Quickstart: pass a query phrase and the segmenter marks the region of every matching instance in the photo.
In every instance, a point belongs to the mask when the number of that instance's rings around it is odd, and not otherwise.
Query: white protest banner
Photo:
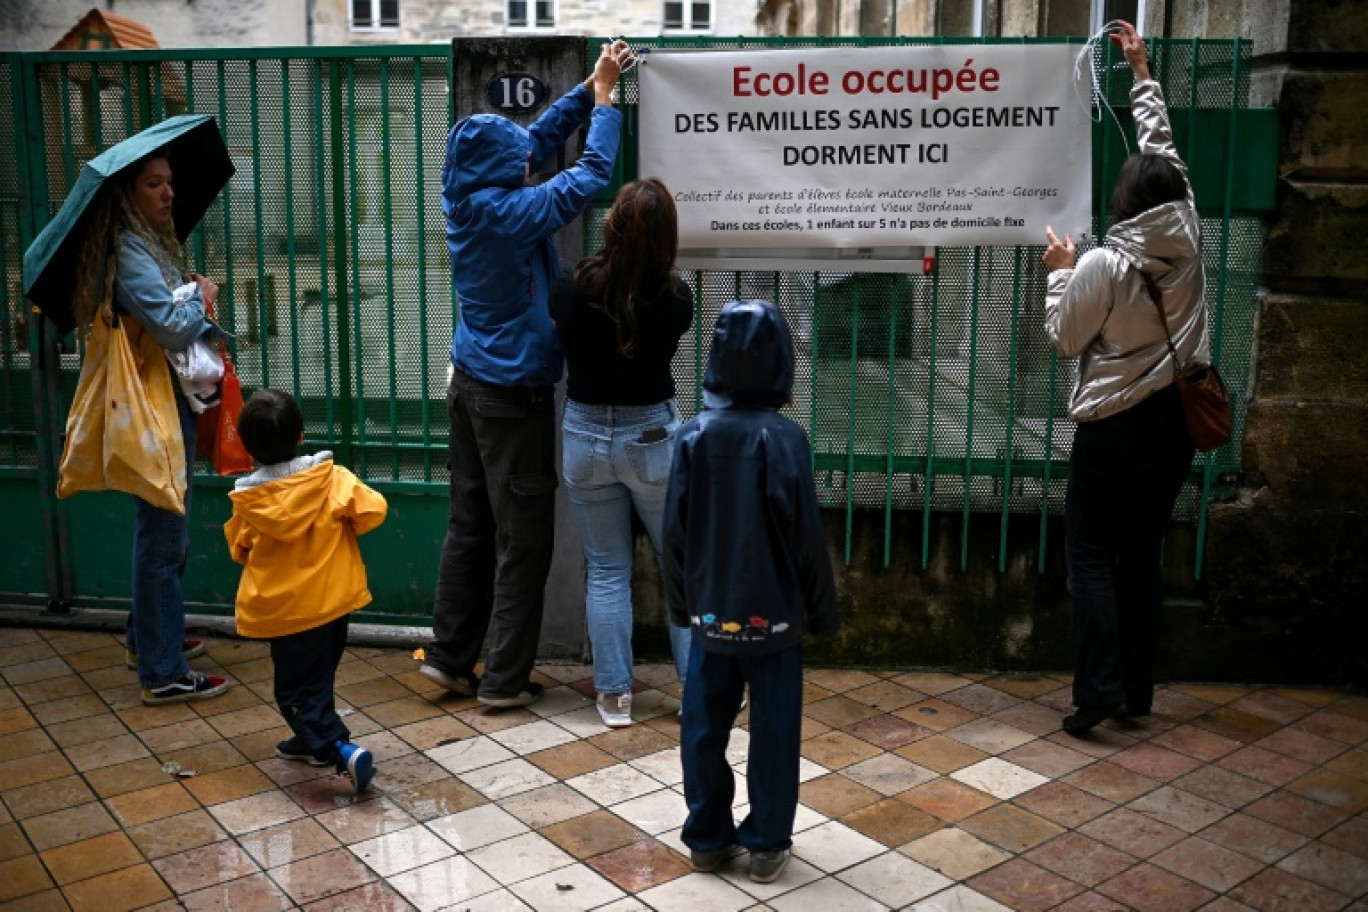
[[[1073,63],[1079,49],[1063,44],[794,49],[738,51],[654,51],[640,60],[639,174],[660,177],[673,192],[679,212],[680,263],[701,268],[812,268],[811,261],[831,259],[830,268],[904,270],[920,264],[921,246],[1042,244],[1047,225],[1078,238],[1091,227],[1091,128],[1086,68],[1077,82]]]

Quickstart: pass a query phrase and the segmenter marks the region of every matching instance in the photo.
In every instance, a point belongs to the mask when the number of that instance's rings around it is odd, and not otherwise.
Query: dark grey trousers
[[[435,595],[433,624],[435,641],[427,651],[426,662],[458,678],[472,673],[491,625],[494,629],[480,688],[483,695],[507,696],[519,693],[527,683],[537,655],[544,602],[544,590],[552,559],[556,476],[554,461],[555,416],[553,388],[502,387],[484,383],[456,370],[448,390],[450,487],[448,526],[442,549]]]

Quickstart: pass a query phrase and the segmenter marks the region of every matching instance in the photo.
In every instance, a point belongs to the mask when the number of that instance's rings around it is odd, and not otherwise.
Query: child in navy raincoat
[[[833,634],[839,626],[833,573],[813,480],[806,432],[777,410],[791,399],[795,358],[789,330],[780,310],[766,301],[745,301],[726,304],[716,320],[704,385],[704,410],[679,430],[665,509],[665,577],[671,623],[692,628],[693,638],[683,702],[681,748],[688,816],[681,835],[697,871],[715,871],[738,844],[750,851],[750,879],[764,883],[775,880],[789,860],[798,795],[802,689],[801,639],[804,633]],[[750,813],[738,827],[733,820],[734,779],[724,751],[747,685],[750,690],[750,748],[747,771]]]

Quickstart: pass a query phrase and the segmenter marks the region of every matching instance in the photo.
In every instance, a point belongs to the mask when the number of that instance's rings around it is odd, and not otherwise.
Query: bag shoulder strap
[[[1164,332],[1168,348],[1173,358],[1174,374],[1176,379],[1181,375],[1180,366],[1180,360],[1167,325],[1166,316],[1162,304],[1162,292],[1156,280],[1150,275],[1142,270],[1136,269],[1145,284],[1147,292],[1154,305],[1159,318],[1160,324]]]

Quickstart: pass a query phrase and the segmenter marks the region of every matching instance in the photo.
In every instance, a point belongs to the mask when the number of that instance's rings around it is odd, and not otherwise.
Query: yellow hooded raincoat
[[[289,476],[231,492],[234,514],[224,528],[232,559],[245,565],[236,600],[237,633],[250,638],[275,638],[315,628],[369,604],[372,598],[356,537],[379,526],[387,514],[387,504],[382,495],[362,483],[352,472],[327,460]]]

